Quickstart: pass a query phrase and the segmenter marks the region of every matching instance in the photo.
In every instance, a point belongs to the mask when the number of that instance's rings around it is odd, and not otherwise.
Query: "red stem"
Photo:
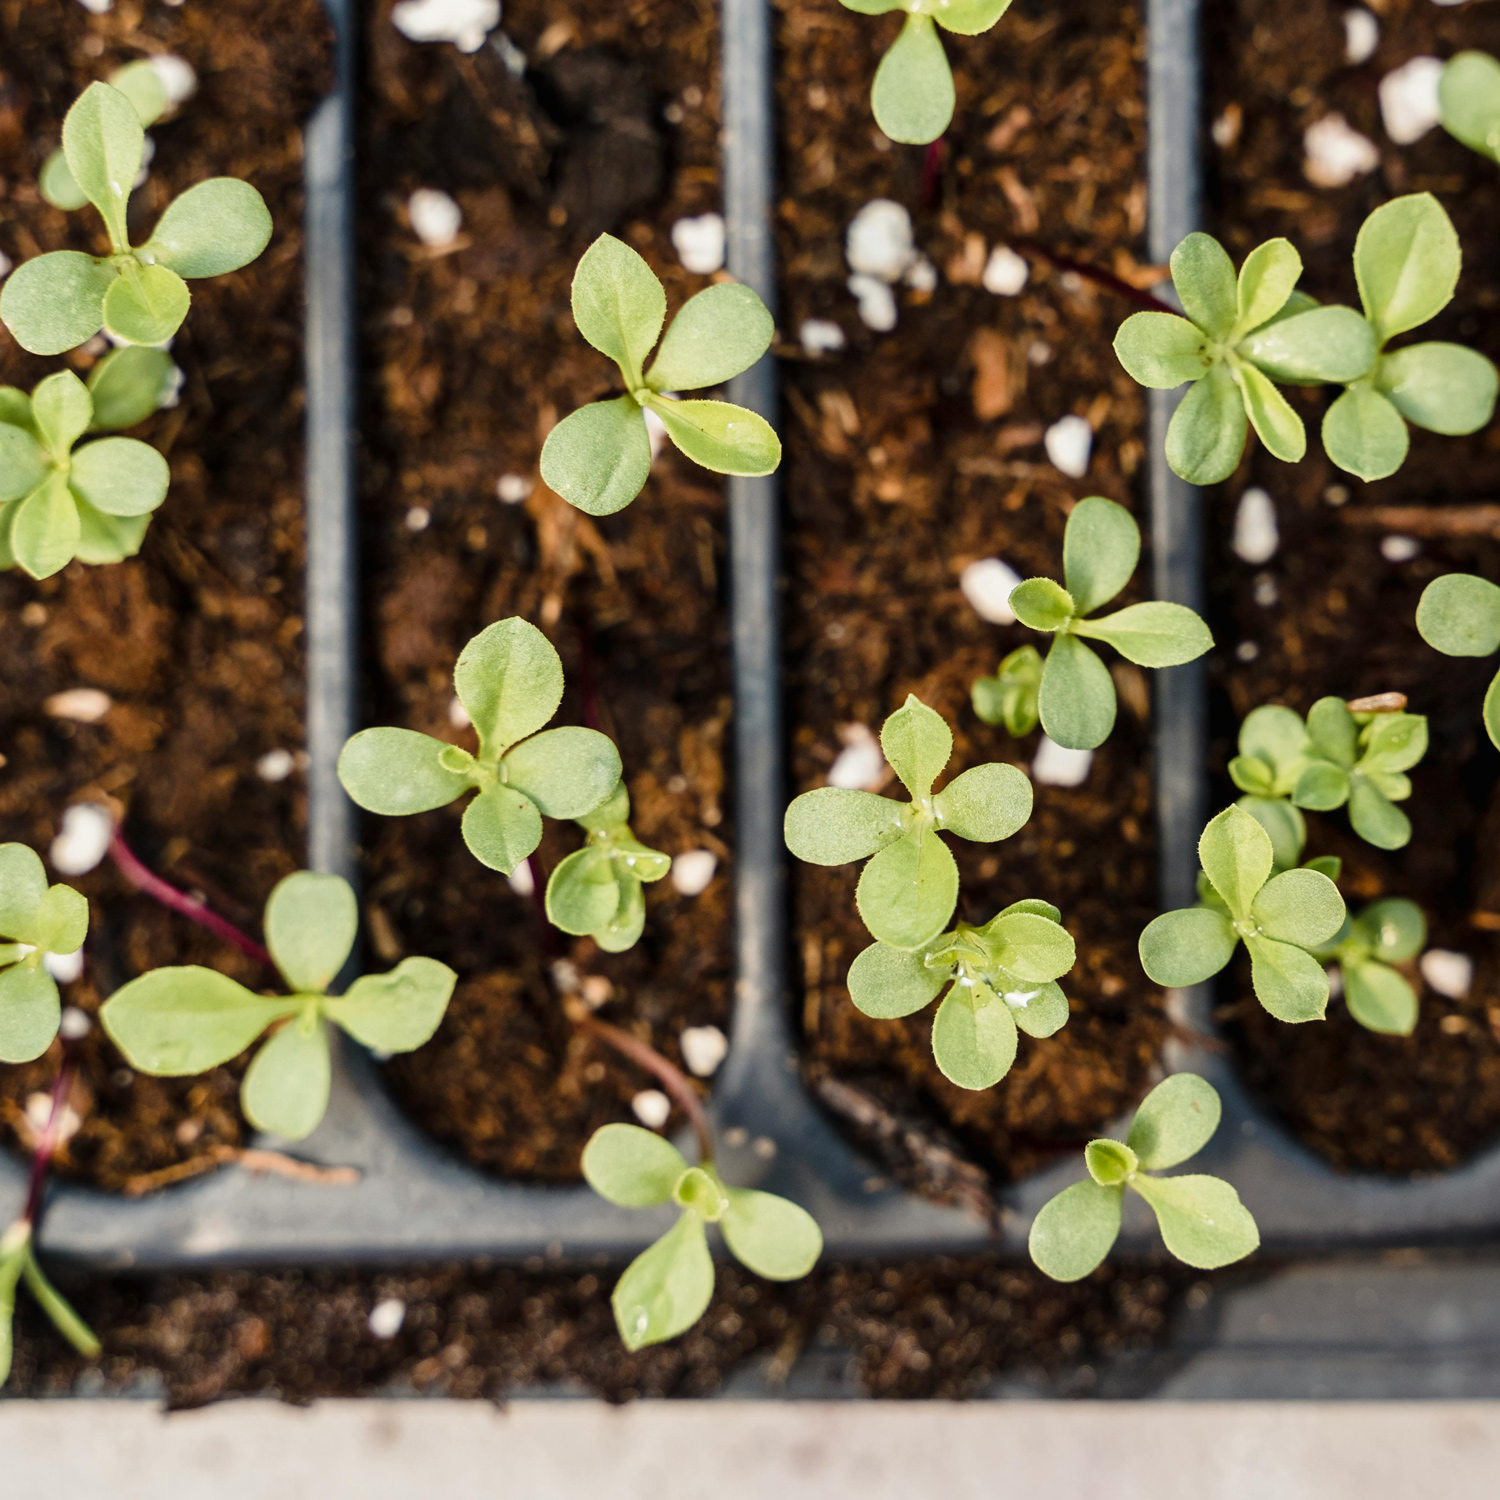
[[[571,1018],[578,1028],[599,1038],[658,1079],[668,1094],[687,1116],[696,1134],[701,1162],[708,1165],[713,1159],[712,1135],[700,1097],[686,1076],[652,1047],[619,1028],[589,1015],[582,1015]]]
[[[109,852],[120,871],[133,886],[169,909],[190,919],[265,966],[274,968],[274,961],[267,949],[208,908],[204,902],[189,896],[163,880],[146,867],[129,848],[117,827],[112,839]]]
[[[1179,310],[1161,299],[1106,270],[1057,251],[1037,241],[1026,238],[1017,238],[1010,241],[1012,248],[1039,256],[1061,270],[1070,272],[1127,298],[1150,310],[1181,316]]]
[[[941,137],[928,144],[924,153],[920,194],[923,207],[930,210],[936,206],[939,195],[943,150],[943,141]]]
[[[48,1118],[34,1150],[22,1222],[34,1226],[37,1222],[45,1192],[49,1166],[58,1143],[57,1138],[71,1082],[73,1070],[68,1042],[61,1042],[62,1058],[51,1092]]]

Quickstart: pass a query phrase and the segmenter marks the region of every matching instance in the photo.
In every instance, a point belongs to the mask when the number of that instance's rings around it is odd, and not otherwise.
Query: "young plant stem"
[[[70,1046],[64,1039],[61,1043],[61,1062],[51,1090],[48,1118],[34,1149],[22,1222],[34,1228],[38,1220],[44,1197],[50,1164],[58,1143],[58,1136],[73,1075],[73,1066]]]
[[[111,842],[109,853],[123,876],[137,889],[171,910],[190,919],[266,967],[274,967],[274,961],[267,949],[208,908],[205,903],[186,894],[163,880],[146,867],[130,849],[117,827]]]
[[[1013,249],[1040,257],[1064,272],[1070,272],[1137,303],[1147,309],[1181,317],[1178,309],[1109,271],[1074,258],[1029,238],[1017,238],[1010,241]]]
[[[701,1162],[708,1165],[713,1159],[713,1145],[711,1132],[701,1100],[689,1079],[676,1067],[652,1047],[622,1029],[584,1012],[575,1013],[571,1008],[568,1015],[578,1029],[600,1039],[658,1079],[669,1096],[687,1116],[696,1134]]]
[[[936,207],[940,194],[943,151],[943,140],[941,137],[927,145],[924,153],[920,193],[921,203],[925,209],[930,210]]]

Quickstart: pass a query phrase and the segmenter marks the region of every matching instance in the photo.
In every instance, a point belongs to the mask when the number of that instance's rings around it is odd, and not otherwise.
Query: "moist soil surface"
[[[1249,989],[1247,965],[1224,988],[1233,1039],[1253,1083],[1299,1136],[1339,1167],[1400,1174],[1451,1168],[1500,1131],[1500,813],[1495,754],[1480,724],[1480,705],[1495,662],[1442,657],[1419,639],[1413,617],[1423,587],[1440,574],[1456,570],[1500,577],[1500,535],[1463,508],[1500,495],[1500,428],[1457,439],[1412,430],[1411,456],[1395,477],[1366,485],[1332,466],[1316,437],[1327,393],[1294,394],[1309,429],[1309,456],[1295,467],[1281,464],[1257,447],[1209,506],[1209,598],[1213,602],[1216,764],[1232,756],[1238,721],[1259,703],[1282,702],[1304,713],[1317,698],[1399,691],[1429,720],[1431,749],[1413,775],[1412,840],[1406,849],[1384,854],[1353,836],[1344,813],[1308,814],[1308,853],[1342,856],[1344,892],[1353,911],[1382,896],[1406,896],[1424,908],[1431,945],[1471,956],[1475,981],[1464,999],[1422,988],[1419,1025],[1405,1040],[1366,1032],[1335,999],[1324,1023],[1289,1028],[1262,1012]],[[1345,65],[1342,4],[1243,1],[1209,10],[1207,90],[1218,144],[1210,153],[1211,220],[1237,262],[1255,245],[1278,234],[1292,239],[1307,265],[1302,285],[1321,300],[1358,305],[1351,258],[1358,228],[1370,210],[1402,192],[1431,191],[1452,216],[1466,255],[1457,293],[1446,312],[1404,341],[1432,338],[1462,342],[1500,360],[1500,274],[1491,251],[1500,214],[1498,170],[1437,128],[1409,147],[1393,145],[1383,128],[1377,94],[1379,79],[1417,55],[1445,58],[1466,47],[1500,52],[1500,18],[1491,7],[1438,8],[1424,0],[1389,0],[1378,9],[1382,41],[1369,62]],[[1333,111],[1379,146],[1380,166],[1341,189],[1315,187],[1304,174],[1303,131]],[[1273,559],[1255,568],[1239,560],[1229,545],[1238,496],[1258,484],[1274,498],[1282,541]],[[1236,794],[1226,778],[1218,787],[1221,804]]]
[[[210,175],[249,179],[265,197],[275,225],[269,249],[246,270],[193,285],[193,309],[172,350],[185,378],[179,401],[137,431],[170,459],[172,486],[138,557],[108,568],[75,564],[40,584],[13,570],[0,575],[0,837],[46,851],[71,801],[111,802],[137,852],[164,876],[207,895],[228,918],[253,927],[273,883],[301,863],[304,792],[299,772],[273,782],[256,773],[261,757],[302,744],[302,119],[329,84],[329,37],[319,0],[225,0],[179,7],[125,0],[100,17],[75,4],[0,3],[0,248],[12,263],[55,248],[107,249],[94,211],[65,214],[40,201],[35,179],[73,100],[89,82],[138,57],[175,52],[195,68],[200,88],[175,117],[157,124],[149,178],[130,200],[138,239],[176,193]],[[243,1136],[234,1068],[187,1080],[155,1080],[132,1073],[97,1028],[75,1046],[78,1071],[71,1102],[82,1121],[56,1165],[111,1189],[139,1190],[219,1161]],[[92,900],[92,923],[84,978],[66,988],[65,1002],[91,1015],[114,988],[147,969],[174,963],[210,963],[253,985],[271,977],[194,926],[139,897],[106,867],[75,882]],[[16,1145],[30,1140],[25,1101],[53,1080],[60,1047],[32,1065],[0,1068],[0,1129]],[[0,335],[0,381],[29,389],[58,364],[29,357]],[[108,694],[108,711],[91,723],[73,719],[53,697],[78,688]],[[66,358],[82,374],[107,347],[101,338]]]
[[[844,349],[812,359],[793,346],[784,365],[788,687],[795,791],[822,784],[841,746],[916,695],[954,726],[952,773],[991,760],[1031,765],[1041,732],[1018,742],[974,715],[970,685],[1021,644],[1047,645],[1025,627],[986,624],[958,588],[965,564],[996,555],[1022,575],[1061,576],[1062,529],[1077,498],[1099,493],[1138,511],[1142,503],[1144,402],[1111,354],[1110,338],[1131,302],[1031,255],[1031,278],[1019,296],[992,295],[979,282],[992,248],[1031,242],[1146,283],[1136,262],[1145,222],[1141,13],[1126,5],[1102,20],[1089,6],[1017,2],[987,37],[946,37],[959,103],[935,172],[932,153],[885,141],[867,111],[870,79],[899,22],[851,15],[828,0],[793,0],[779,8],[781,330],[792,346],[805,319],[831,319],[845,332]],[[873,1021],[853,1009],[844,982],[850,962],[870,940],[854,908],[858,868],[795,868],[793,904],[807,1073],[825,1104],[873,1124],[879,1136],[934,1144],[891,1160],[899,1175],[942,1197],[954,1150],[992,1179],[1013,1179],[1082,1144],[1145,1092],[1166,1030],[1160,995],[1140,971],[1135,937],[1156,911],[1148,676],[1106,650],[1122,701],[1117,726],[1078,788],[1038,784],[1030,823],[994,847],[951,841],[963,877],[958,919],[979,923],[1023,896],[1052,901],[1078,944],[1078,964],[1061,982],[1073,1011],[1066,1028],[1044,1042],[1023,1037],[1015,1066],[996,1089],[970,1093],[948,1083],[931,1058],[931,1008],[904,1021]],[[917,245],[938,273],[933,291],[898,287],[895,331],[875,334],[861,322],[845,280],[844,233],[861,206],[891,198],[911,211]],[[1069,479],[1046,459],[1044,431],[1068,414],[1086,418],[1094,436],[1087,474]]]

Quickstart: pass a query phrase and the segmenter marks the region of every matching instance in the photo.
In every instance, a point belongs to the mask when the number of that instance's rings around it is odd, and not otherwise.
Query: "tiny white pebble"
[[[112,7],[113,0],[79,0],[85,9],[96,15],[100,15],[108,13]]]
[[[1379,153],[1373,142],[1352,128],[1342,114],[1331,113],[1307,128],[1304,137],[1305,160],[1304,172],[1308,180],[1319,186],[1332,188],[1346,185],[1359,176],[1374,170],[1379,163]]]
[[[697,896],[707,889],[714,876],[718,864],[717,856],[710,851],[700,849],[683,852],[674,857],[671,868],[671,881],[674,888],[681,894],[688,896]]]
[[[1086,474],[1089,466],[1093,434],[1088,422],[1082,416],[1070,415],[1060,419],[1046,430],[1044,444],[1048,458],[1058,470],[1069,477],[1080,478]]]
[[[463,219],[462,211],[456,201],[446,193],[436,189],[422,188],[413,192],[408,201],[408,214],[413,232],[429,248],[445,249],[452,245],[457,238]]]
[[[1451,950],[1429,949],[1419,959],[1419,968],[1423,978],[1432,990],[1451,999],[1462,1000],[1468,996],[1473,980],[1474,962],[1468,954]]]
[[[826,777],[826,785],[851,790],[877,790],[883,782],[886,770],[886,764],[879,741],[867,726],[856,724],[841,727],[840,734],[844,747],[832,763]]]
[[[420,532],[427,528],[431,520],[430,510],[424,506],[412,506],[407,512],[405,518],[405,524],[408,529],[414,532]]]
[[[930,293],[936,290],[938,283],[938,272],[927,256],[919,254],[907,269],[903,278],[905,284],[917,292]]]
[[[649,1129],[659,1129],[665,1126],[671,1114],[671,1103],[666,1094],[653,1088],[641,1091],[634,1095],[631,1101],[632,1110],[642,1125]]]
[[[866,326],[877,332],[890,332],[897,324],[897,304],[889,285],[879,278],[866,274],[854,274],[847,279],[847,288],[857,299],[859,317]]]
[[[174,54],[159,54],[148,59],[158,77],[171,105],[180,105],[193,96],[197,89],[198,83],[196,72],[186,60]]]
[[[1262,607],[1269,607],[1275,604],[1279,596],[1278,586],[1274,577],[1266,572],[1256,576],[1253,582],[1253,597],[1256,604]]]
[[[725,262],[726,238],[725,221],[719,213],[710,213],[678,219],[672,226],[670,238],[684,268],[694,274],[709,275],[723,268]]]
[[[1233,146],[1239,137],[1242,123],[1242,116],[1237,106],[1230,106],[1223,111],[1213,121],[1211,127],[1211,137],[1216,145],[1226,150]]]
[[[1383,77],[1378,88],[1382,117],[1387,134],[1397,145],[1409,145],[1420,139],[1440,122],[1439,84],[1444,70],[1443,62],[1432,56],[1417,56]]]
[[[407,1308],[403,1300],[396,1298],[387,1298],[375,1304],[368,1316],[368,1329],[374,1337],[381,1340],[394,1339],[404,1325]]]
[[[1043,341],[1038,340],[1031,343],[1027,350],[1027,359],[1030,364],[1037,367],[1045,366],[1053,356],[1053,351],[1050,345]]]
[[[114,819],[109,809],[101,804],[85,802],[71,805],[64,810],[60,830],[49,848],[49,859],[55,871],[66,876],[82,875],[96,868],[107,852],[114,833]]]
[[[1325,970],[1329,983],[1330,999],[1340,999],[1343,993],[1342,973],[1339,965],[1328,965]]]
[[[1378,45],[1380,33],[1379,23],[1371,11],[1361,8],[1354,8],[1344,12],[1346,62],[1351,65],[1358,65],[1368,60]]]
[[[67,1041],[77,1041],[90,1034],[93,1029],[93,1020],[87,1013],[75,1006],[65,1006],[62,1011],[59,1030],[60,1035]]]
[[[799,338],[805,353],[811,358],[842,349],[846,342],[843,330],[838,323],[824,319],[806,319],[799,329]]]
[[[531,897],[535,891],[535,879],[529,859],[523,859],[507,878],[511,889],[517,894],[523,897]]]
[[[1279,532],[1275,505],[1268,492],[1258,487],[1246,488],[1241,496],[1235,514],[1232,543],[1234,551],[1241,560],[1252,565],[1260,565],[1270,560],[1279,548]]]
[[[82,974],[84,967],[84,952],[81,948],[70,954],[60,954],[49,952],[43,956],[43,967],[58,984],[69,984],[75,982]]]
[[[523,79],[527,66],[526,54],[503,32],[496,32],[493,36],[491,44],[499,55],[510,77],[517,80]]]
[[[986,291],[998,296],[1017,296],[1025,286],[1029,278],[1029,263],[1009,246],[997,245],[990,253],[981,277],[981,284]]]
[[[684,1061],[691,1072],[698,1077],[709,1077],[718,1069],[728,1052],[728,1039],[720,1028],[711,1025],[686,1028],[679,1037],[679,1045]]]
[[[160,409],[174,409],[180,404],[181,393],[185,385],[186,377],[181,367],[173,363],[165,378],[158,400]]]
[[[268,752],[257,760],[255,769],[259,777],[268,782],[279,782],[289,778],[294,768],[293,755],[287,750],[279,748]]]
[[[890,283],[898,282],[916,257],[911,217],[905,207],[889,199],[875,199],[863,206],[851,222],[846,233],[845,246],[846,257],[851,271]]]
[[[113,706],[113,701],[107,693],[94,688],[74,688],[54,694],[45,700],[44,707],[49,716],[87,724],[97,723],[107,715]]]
[[[614,988],[612,982],[604,975],[588,975],[583,978],[580,988],[581,999],[592,1009],[599,1009],[613,997]]]
[[[653,461],[659,455],[667,439],[667,431],[665,425],[654,411],[646,408],[643,412]]]
[[[465,728],[470,727],[472,721],[462,702],[455,696],[450,701],[448,709],[448,718],[451,725],[455,728]]]
[[[575,994],[579,991],[581,980],[577,966],[571,960],[559,959],[552,963],[550,971],[553,985],[560,994],[567,995]]]
[[[499,23],[501,9],[500,0],[402,0],[392,11],[392,22],[409,40],[421,42],[452,42],[461,52],[472,53],[483,45],[486,34]]]
[[[1420,542],[1410,536],[1396,535],[1388,535],[1380,542],[1380,551],[1385,560],[1394,563],[1402,563],[1410,561],[1417,557],[1422,550]]]
[[[1031,774],[1034,781],[1041,784],[1065,787],[1078,787],[1087,779],[1091,767],[1093,751],[1063,748],[1044,733],[1032,763]]]
[[[497,496],[504,504],[516,504],[523,503],[533,491],[533,481],[528,477],[517,473],[510,472],[500,475],[496,485]]]
[[[13,267],[13,263],[8,256],[0,251],[0,277],[7,276]]]
[[[1014,569],[998,558],[991,557],[969,563],[960,574],[960,590],[979,616],[988,622],[1003,625],[1013,624],[1016,617],[1009,603],[1010,593],[1023,581]]]
[[[1256,642],[1247,640],[1241,642],[1237,645],[1235,653],[1238,660],[1248,663],[1258,658],[1259,654],[1259,647]]]
[[[37,1135],[46,1130],[52,1116],[52,1099],[49,1093],[38,1091],[28,1096],[25,1105],[25,1113],[28,1124]],[[64,1104],[58,1118],[55,1139],[60,1144],[75,1135],[82,1121],[70,1104]]]
[[[763,1160],[771,1160],[776,1156],[778,1148],[775,1141],[767,1136],[758,1136],[751,1141],[750,1148],[752,1153]]]

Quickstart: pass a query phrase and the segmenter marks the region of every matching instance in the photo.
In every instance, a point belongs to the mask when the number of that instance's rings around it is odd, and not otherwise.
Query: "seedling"
[[[135,248],[130,243],[127,220],[129,197],[142,160],[144,135],[136,107],[125,94],[105,83],[93,83],[69,111],[63,130],[63,150],[72,179],[104,219],[112,251],[102,258],[69,249],[29,259],[9,276],[0,292],[0,317],[24,349],[39,355],[57,355],[87,341],[103,328],[124,343],[154,345],[173,337],[187,315],[191,299],[186,280],[222,275],[254,261],[269,241],[273,223],[261,196],[251,185],[233,178],[214,178],[193,186],[170,203],[149,239]]]
[[[117,562],[138,552],[152,513],[166,497],[170,475],[165,459],[146,443],[126,437],[108,437],[74,449],[84,432],[109,425],[134,425],[149,398],[153,411],[166,381],[156,361],[166,357],[156,350],[117,351],[144,355],[142,361],[100,361],[93,386],[100,402],[77,376],[65,370],[41,380],[29,398],[15,387],[0,387],[0,568],[18,565],[35,579],[51,577],[76,558],[92,565]]]
[[[8,1379],[13,1357],[13,1318],[17,1287],[22,1281],[54,1326],[84,1357],[98,1356],[101,1347],[97,1337],[41,1270],[34,1253],[32,1221],[24,1217],[10,1225],[0,1236],[0,1386]]]
[[[1455,55],[1445,66],[1438,86],[1442,125],[1452,135],[1471,149],[1500,163],[1500,62],[1488,54],[1476,51],[1466,51]]]
[[[195,1076],[229,1061],[275,1028],[253,1059],[241,1086],[241,1108],[252,1126],[290,1140],[306,1138],[326,1113],[331,1081],[331,1055],[325,1022],[332,1022],[367,1047],[390,1053],[414,1051],[432,1036],[444,1014],[457,977],[447,965],[425,957],[409,957],[388,973],[357,978],[341,996],[326,993],[352,952],[358,928],[358,904],[351,886],[339,877],[300,872],[278,882],[266,904],[264,922],[267,946],[291,993],[282,997],[258,994],[214,970],[194,965],[153,970],[118,989],[99,1012],[105,1031],[135,1069],[154,1076]]]
[[[24,1063],[43,1055],[58,1033],[61,1011],[58,987],[45,962],[50,955],[65,957],[78,953],[88,932],[89,911],[85,897],[62,883],[49,886],[41,859],[26,845],[11,843],[0,845],[0,1062]]]
[[[1345,919],[1345,906],[1331,878],[1315,868],[1290,869],[1274,874],[1273,841],[1254,816],[1234,805],[1210,820],[1199,842],[1199,854],[1207,884],[1201,904],[1157,916],[1140,935],[1139,950],[1144,971],[1155,983],[1172,988],[1197,985],[1223,970],[1242,940],[1252,956],[1252,985],[1259,1002],[1272,1016],[1291,1023],[1323,1018],[1329,994],[1328,976],[1312,951],[1332,939]]]
[[[561,660],[539,629],[514,616],[491,625],[464,646],[453,675],[457,696],[479,735],[479,756],[419,732],[401,728],[374,728],[359,732],[346,743],[338,764],[339,779],[353,800],[368,812],[402,817],[448,805],[472,789],[479,793],[464,810],[462,838],[480,863],[508,875],[539,846],[542,816],[573,820],[594,812],[613,794],[621,779],[620,755],[608,737],[591,729],[570,726],[540,732],[560,706],[564,685]]]
[[[1316,950],[1318,957],[1337,964],[1341,973],[1342,992],[1351,1016],[1362,1026],[1374,1032],[1403,1036],[1411,1035],[1418,1018],[1418,998],[1412,986],[1394,965],[1414,961],[1426,942],[1426,923],[1420,908],[1407,899],[1391,898],[1372,903],[1351,920],[1347,916],[1336,937]]]
[[[1088,1178],[1069,1187],[1048,1202],[1035,1217],[1028,1239],[1032,1260],[1046,1275],[1063,1282],[1079,1281],[1102,1263],[1119,1235],[1125,1189],[1131,1187],[1151,1205],[1168,1252],[1179,1260],[1197,1269],[1215,1269],[1245,1258],[1260,1246],[1257,1224],[1231,1184],[1210,1175],[1193,1174],[1162,1178],[1150,1174],[1186,1161],[1209,1143],[1221,1120],[1221,1102],[1215,1089],[1198,1075],[1178,1072],[1157,1085],[1139,1106],[1124,1144],[1107,1138],[1092,1141],[1084,1151]]]
[[[1305,724],[1293,710],[1268,704],[1252,712],[1242,724],[1238,754],[1229,765],[1230,775],[1240,789],[1263,802],[1287,798],[1291,807],[1325,811],[1348,805],[1351,825],[1359,836],[1376,847],[1392,850],[1404,847],[1411,839],[1411,821],[1394,803],[1410,798],[1412,787],[1405,773],[1425,755],[1428,737],[1426,717],[1398,711],[1354,711],[1338,697],[1326,697],[1313,704]],[[1294,828],[1300,820],[1286,820]]]
[[[602,234],[580,260],[572,284],[572,309],[578,329],[593,347],[616,362],[627,394],[591,404],[572,413],[549,432],[541,455],[542,480],[572,505],[595,517],[616,513],[639,495],[651,470],[652,451],[645,413],[654,413],[677,448],[702,467],[718,473],[759,476],[774,472],[782,456],[779,439],[767,422],[753,411],[717,400],[677,400],[672,392],[715,386],[751,367],[767,351],[775,331],[771,315],[753,289],[733,281],[714,285],[695,295],[679,311],[661,339],[667,300],[661,283],[641,256],[618,239]],[[661,345],[648,371],[644,363],[660,337]]]
[[[1023,771],[997,762],[969,769],[935,794],[932,785],[952,757],[952,734],[940,716],[911,695],[902,707],[886,720],[880,735],[883,754],[912,798],[909,804],[861,790],[821,787],[798,796],[787,810],[783,831],[788,849],[803,862],[831,866],[869,859],[858,882],[856,901],[862,919],[873,937],[890,948],[909,951],[923,948],[943,932],[957,905],[959,878],[956,861],[939,834],[943,830],[980,843],[1006,839],[1026,823],[1032,809],[1032,787]]]
[[[1127,372],[1144,387],[1168,389],[1192,382],[1169,426],[1165,450],[1171,469],[1194,485],[1226,480],[1240,461],[1249,423],[1274,457],[1296,463],[1307,450],[1304,425],[1275,385],[1343,384],[1347,390],[1329,407],[1321,427],[1325,449],[1336,465],[1368,481],[1397,471],[1409,449],[1406,421],[1447,435],[1474,432],[1491,419],[1500,378],[1488,359],[1459,345],[1429,342],[1386,353],[1388,340],[1429,320],[1452,299],[1461,260],[1456,232],[1437,199],[1423,192],[1396,199],[1371,213],[1355,241],[1354,266],[1365,317],[1344,306],[1322,306],[1294,288],[1303,267],[1297,251],[1284,238],[1265,242],[1247,257],[1236,280],[1230,258],[1212,237],[1196,232],[1179,245],[1170,260],[1174,285],[1186,317],[1156,311],[1135,314],[1119,328],[1114,349]]]
[[[896,9],[907,12],[902,30],[879,64],[872,87],[871,102],[877,125],[894,142],[926,145],[938,139],[947,129],[953,117],[956,99],[954,81],[936,25],[958,35],[978,35],[991,29],[1008,9],[1012,0],[840,0],[846,8],[866,15],[880,15]]]
[[[1012,737],[1020,738],[1033,731],[1039,721],[1039,695],[1044,667],[1043,659],[1034,646],[1027,645],[1008,654],[1000,663],[995,676],[976,680],[971,687],[971,700],[977,716],[985,723],[1004,727]]]
[[[680,1211],[676,1223],[628,1266],[613,1292],[612,1304],[620,1336],[630,1351],[667,1340],[687,1330],[704,1314],[713,1293],[714,1273],[705,1226],[716,1223],[732,1255],[752,1271],[773,1281],[792,1281],[809,1273],[822,1250],[822,1235],[814,1219],[800,1206],[773,1194],[724,1185],[709,1157],[692,1167],[671,1143],[638,1126],[610,1123],[595,1133],[583,1153],[582,1168],[590,1187],[610,1202],[627,1208],[650,1208],[673,1202]]]
[[[1020,623],[1053,635],[1033,704],[1047,735],[1057,744],[1074,749],[1094,749],[1107,740],[1116,719],[1117,699],[1109,669],[1082,638],[1105,641],[1138,666],[1157,668],[1183,664],[1199,657],[1214,644],[1209,629],[1197,614],[1182,605],[1158,601],[1134,604],[1096,620],[1085,616],[1115,597],[1129,581],[1139,559],[1141,537],[1136,522],[1123,507],[1099,496],[1080,500],[1069,515],[1064,538],[1064,588],[1049,578],[1032,578],[1018,585],[1009,596],[1010,605]],[[983,694],[988,703],[1010,694],[1006,706],[1017,725],[1026,722],[1031,664],[1025,659],[1012,668],[1012,683],[990,678]],[[977,683],[974,690],[976,707],[982,693]],[[1022,733],[1035,727],[1034,715]]]
[[[115,70],[106,81],[108,85],[124,95],[133,106],[143,129],[149,128],[167,111],[171,102],[159,72],[149,59],[140,59]],[[79,209],[89,201],[87,194],[80,188],[68,164],[65,151],[60,147],[50,153],[41,170],[38,186],[44,199],[55,207],[68,211]]]
[[[570,934],[591,936],[603,951],[622,952],[634,945],[643,931],[645,916],[643,884],[658,881],[671,869],[671,857],[637,842],[629,826],[630,798],[622,782],[602,805],[576,820],[587,832],[586,845],[557,864],[547,884],[545,900],[547,917],[555,927]]]
[[[1500,587],[1474,574],[1448,574],[1434,580],[1425,587],[1416,612],[1416,625],[1423,639],[1444,655],[1459,657],[1479,657],[1491,655],[1500,647]],[[1483,702],[1482,718],[1492,743],[1500,748],[1500,672],[1490,682]]]
[[[852,1001],[861,1012],[877,1019],[895,1019],[916,1013],[947,989],[932,1024],[933,1056],[943,1074],[959,1087],[975,1090],[990,1088],[1007,1074],[1017,1054],[1018,1028],[1037,1039],[1052,1035],[1067,1022],[1070,1007],[1056,980],[1074,966],[1074,941],[1061,925],[1058,909],[1041,900],[1025,900],[1012,904],[981,928],[962,923],[922,948],[909,952],[878,942],[863,950],[852,963],[847,981]]]

